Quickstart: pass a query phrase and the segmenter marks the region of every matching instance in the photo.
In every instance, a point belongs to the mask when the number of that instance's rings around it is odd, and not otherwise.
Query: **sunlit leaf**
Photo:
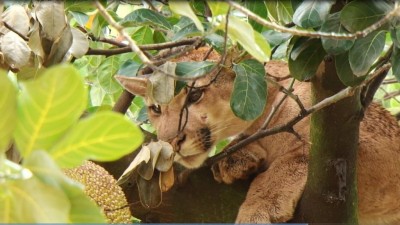
[[[229,9],[229,4],[225,2],[221,1],[214,1],[211,0],[207,1],[207,5],[208,5],[212,13],[213,18],[214,17],[220,15],[226,15]]]
[[[253,120],[262,114],[265,107],[267,96],[267,87],[265,79],[265,70],[263,64],[252,59],[248,59],[236,65],[234,65],[233,69],[236,74],[233,92],[231,96],[231,100],[230,104],[233,111],[235,115],[242,119],[247,120]]]
[[[185,1],[170,1],[169,4],[170,9],[175,13],[180,15],[185,16],[191,19],[197,28],[199,30],[203,32],[204,32],[204,28],[201,22],[197,17],[193,11],[191,7],[189,2]]]
[[[106,93],[111,94],[116,92],[120,90],[121,88],[119,84],[115,81],[114,76],[116,74],[120,67],[120,59],[118,55],[114,55],[116,56],[111,56],[105,59],[98,68],[97,71],[98,74],[97,78],[99,83],[101,87]]]
[[[296,42],[291,52],[291,55],[294,51],[298,57],[289,56],[289,69],[292,76],[296,79],[302,81],[309,79],[314,76],[320,64],[324,58],[326,54],[323,48],[320,40],[316,39],[311,39],[304,42],[300,40]]]
[[[385,31],[378,31],[371,33],[362,39],[357,39],[352,47],[349,52],[349,57],[350,65],[354,74],[357,76],[362,76],[367,73],[374,62],[379,56],[384,49],[385,41]]]
[[[353,46],[354,42],[354,40],[342,40],[326,38],[321,38],[323,47],[327,53],[337,55],[343,53],[347,51]],[[336,13],[329,15],[328,18],[322,26],[320,30],[326,32],[339,33],[348,33],[340,23],[340,13]]]
[[[84,87],[83,80],[74,67],[70,65],[61,65],[49,69],[36,79],[20,83],[21,91],[18,101],[18,121],[14,136],[16,144],[22,156],[28,156],[33,150],[40,149],[49,149],[80,116],[86,105],[87,99],[86,91]]]
[[[1,117],[0,124],[0,154],[6,151],[10,141],[17,119],[16,115],[17,109],[17,91],[13,84],[8,78],[6,72],[1,70],[0,73],[0,88],[1,92],[0,97],[0,113]]]
[[[177,76],[194,77],[204,75],[211,71],[211,69],[215,66],[215,62],[202,61],[204,62],[178,62],[176,65],[175,73]]]
[[[328,0],[323,1],[315,0],[306,0],[308,1],[303,1],[299,6],[294,13],[293,17],[293,21],[295,24],[304,28],[313,28],[321,26],[326,19],[332,6],[335,2],[336,1]]]
[[[386,15],[386,13],[392,9],[392,6],[385,1],[372,1],[356,0],[352,1],[345,5],[341,11],[340,18],[341,23],[345,28],[351,32],[354,32],[362,30],[376,22],[380,19]]]
[[[59,168],[46,151],[34,151],[29,157],[24,160],[24,165],[44,184],[63,191],[67,197],[70,204],[69,217],[70,222],[75,223],[104,223],[105,221],[104,215],[94,201],[87,196],[84,192],[84,187],[66,176]]]
[[[153,42],[153,33],[152,28],[151,30],[148,26],[144,26],[140,28],[132,35],[132,37],[136,42],[136,43],[141,45],[144,44],[152,44]]]
[[[292,22],[293,10],[293,9],[291,1],[273,0],[266,0],[265,3],[268,10],[269,15],[276,21],[279,23],[287,24],[291,22]]]
[[[238,18],[234,16],[230,16],[228,26],[228,35],[231,39],[240,43],[247,52],[255,58],[261,62],[265,62],[269,60],[270,49],[268,43],[264,42],[262,46],[259,45],[259,41],[264,38],[260,38],[261,34],[260,34],[253,30],[253,29],[249,23],[245,22]]]
[[[123,116],[112,112],[99,112],[78,122],[76,126],[72,127],[62,140],[59,141],[50,151],[50,153],[56,162],[63,168],[76,166],[82,163],[83,160],[90,159],[98,161],[110,161],[115,160],[135,150],[143,141],[143,136],[139,128]]]
[[[360,84],[365,78],[365,76],[363,76],[359,77],[354,75],[352,70],[351,69],[349,61],[348,53],[347,52],[342,54],[335,56],[335,65],[337,73],[338,76],[342,83],[347,86],[355,86]]]
[[[125,16],[121,22],[122,24],[131,26],[134,25],[149,25],[160,26],[161,28],[168,29],[168,30],[173,28],[172,27],[165,17],[158,13],[148,9],[141,8],[134,11],[126,16]]]
[[[60,190],[44,184],[35,177],[25,180],[14,181],[0,187],[1,194],[0,195],[0,212],[0,222],[5,223],[65,223],[69,222],[69,211],[71,206],[65,194]]]

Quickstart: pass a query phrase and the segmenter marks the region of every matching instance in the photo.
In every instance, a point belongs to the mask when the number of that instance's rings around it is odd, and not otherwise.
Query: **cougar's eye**
[[[188,95],[188,103],[190,104],[198,102],[202,97],[204,93],[204,89],[193,89]]]
[[[154,105],[150,105],[149,108],[153,113],[157,114],[161,114],[161,109],[160,105],[156,104],[152,104]]]

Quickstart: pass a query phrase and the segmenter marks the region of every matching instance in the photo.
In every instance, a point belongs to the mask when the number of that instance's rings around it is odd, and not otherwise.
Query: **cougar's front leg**
[[[254,174],[261,169],[265,167],[265,150],[255,142],[236,152],[222,159],[212,166],[212,169],[215,180],[229,184],[239,179],[246,179],[250,175]],[[234,140],[228,147],[236,142]]]
[[[300,153],[291,153],[290,155],[282,156],[273,162],[265,172],[261,173],[255,178],[250,187],[245,200],[241,206],[235,223],[279,223],[288,221],[292,218],[297,204],[301,196],[304,189],[307,177],[307,173],[308,161],[307,157]]]

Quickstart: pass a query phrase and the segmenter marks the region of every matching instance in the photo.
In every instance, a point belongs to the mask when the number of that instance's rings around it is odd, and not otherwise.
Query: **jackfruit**
[[[118,186],[115,179],[102,167],[90,161],[86,161],[84,164],[78,167],[64,170],[65,174],[72,179],[81,183],[85,186],[84,191],[91,199],[93,199],[102,210],[107,219],[107,223],[132,223],[133,219],[125,195],[120,186]]]

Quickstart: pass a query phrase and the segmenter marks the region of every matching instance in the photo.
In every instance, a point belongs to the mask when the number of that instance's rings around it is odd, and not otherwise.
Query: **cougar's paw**
[[[251,175],[258,171],[261,161],[255,155],[250,152],[243,151],[239,151],[226,157],[221,160],[217,163],[212,166],[213,175],[215,180],[219,182],[223,182],[228,184],[232,183],[236,180],[241,179],[246,179]]]

